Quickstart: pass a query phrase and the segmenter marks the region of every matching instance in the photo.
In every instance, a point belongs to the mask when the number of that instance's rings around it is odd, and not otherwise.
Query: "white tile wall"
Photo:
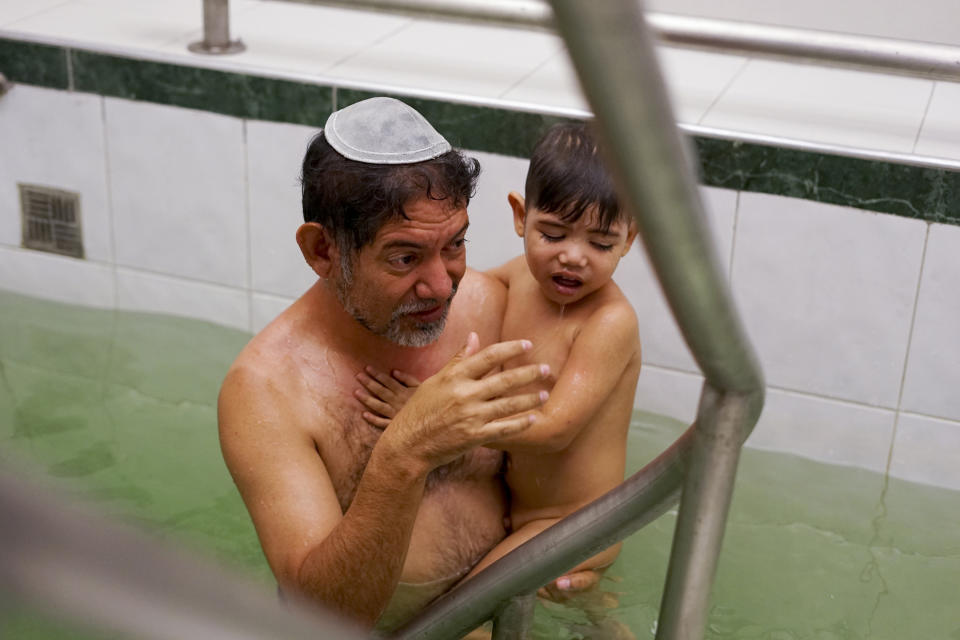
[[[637,310],[644,362],[690,372],[699,371],[682,337],[670,311],[643,247],[638,236],[635,248],[620,261],[614,279]],[[707,214],[707,220],[714,237],[714,245],[725,273],[730,260],[737,196],[736,192],[723,189],[701,187],[700,191]]]
[[[937,82],[933,94],[914,152],[921,155],[960,159],[960,99],[960,83]]]
[[[39,14],[13,22],[5,26],[27,34],[42,35],[94,44],[139,48],[157,47],[174,41],[190,32],[199,33],[202,26],[202,7],[194,0],[165,0],[159,3],[148,0],[72,0]],[[249,0],[235,0],[229,5],[234,16],[243,11]]]
[[[561,49],[528,75],[517,82],[502,94],[502,98],[514,101],[547,106],[588,111],[589,107],[583,95],[576,75],[566,50]]]
[[[119,265],[238,287],[248,287],[247,209],[242,122],[238,119],[194,110],[108,98],[106,102],[107,127],[117,258]]]
[[[416,21],[404,28],[327,71],[328,75],[356,82],[365,82],[493,98],[501,95],[561,49],[561,43],[555,35],[514,29],[449,22]]]
[[[507,201],[508,192],[515,191],[523,195],[529,160],[466,150],[465,155],[478,159],[482,169],[476,193],[469,206],[470,226],[468,233],[467,257],[468,265],[480,271],[498,266],[523,252],[522,240],[513,231],[512,211]]]
[[[251,301],[251,330],[255,333],[260,331],[292,303],[295,299],[257,293],[253,293]]]
[[[104,308],[112,308],[115,302],[113,268],[106,264],[18,248],[0,247],[0,288],[22,294],[40,297],[65,303]]]
[[[931,81],[836,69],[829,69],[771,61],[752,60],[735,82],[701,121],[706,126],[868,149],[911,153],[931,91]]]
[[[755,429],[747,441],[747,445],[756,448],[791,453],[827,463],[860,467],[881,473],[885,471],[893,431],[895,411],[862,406],[768,388],[764,409]]]
[[[88,259],[108,262],[112,259],[109,205],[106,175],[102,97],[18,85],[0,101],[0,215],[0,243],[19,247],[22,241],[21,212],[17,182],[58,188],[80,193],[80,211],[85,254]]]
[[[29,2],[22,0],[0,0],[0,26],[4,26],[12,24],[19,20],[38,15],[52,8],[62,4],[67,0],[33,0]]]
[[[185,316],[243,330],[250,330],[250,312],[248,295],[245,291],[206,283],[175,278],[117,267],[117,305],[120,309]]]
[[[960,227],[935,224],[931,225],[918,301],[901,408],[906,411],[960,420],[960,314]]]
[[[896,409],[902,375],[927,223],[921,221],[764,194],[741,193],[733,270],[734,295],[771,385]]]
[[[891,475],[914,482],[948,488],[960,491],[960,466],[957,461],[960,450],[960,423],[940,420],[905,413],[900,415],[897,427],[890,469]]]
[[[409,18],[381,13],[373,13],[281,2],[256,2],[247,10],[235,12],[231,21],[231,37],[241,39],[247,48],[244,52],[230,57],[231,62],[258,67],[318,74],[354,55],[412,20]],[[188,44],[202,34],[197,32],[164,48],[172,53],[184,53]]]
[[[684,123],[699,123],[704,117],[710,107],[737,76],[747,63],[747,59],[739,56],[728,56],[696,51],[662,47],[657,51],[662,71],[670,91],[676,119]]]
[[[255,291],[290,297],[298,297],[318,278],[305,262],[296,243],[296,230],[303,221],[299,180],[302,162],[308,143],[318,130],[310,127],[285,124],[248,121],[246,125],[246,154],[250,216],[250,258],[252,265],[252,287]]]
[[[674,418],[691,425],[695,418],[703,382],[703,375],[661,368],[645,362],[642,367],[635,396],[635,406],[643,410]]]

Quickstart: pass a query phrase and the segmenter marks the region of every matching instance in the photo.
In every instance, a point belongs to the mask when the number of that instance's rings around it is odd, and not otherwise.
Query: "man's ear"
[[[334,265],[339,265],[340,256],[338,247],[329,231],[321,224],[314,222],[306,222],[299,227],[296,234],[297,243],[306,262],[320,278],[328,278]]]
[[[524,225],[526,214],[525,201],[524,197],[515,191],[511,191],[508,195],[508,201],[513,212],[514,225],[515,231],[519,237],[524,237]]]

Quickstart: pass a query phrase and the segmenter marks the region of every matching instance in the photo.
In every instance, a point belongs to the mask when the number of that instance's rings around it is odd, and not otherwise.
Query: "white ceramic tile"
[[[64,4],[70,0],[0,0],[0,26],[6,26],[17,21],[40,14],[54,7]]]
[[[512,224],[512,211],[507,201],[509,191],[523,193],[529,160],[481,152],[465,151],[467,156],[476,158],[480,162],[482,170],[475,195],[469,206],[470,226],[468,233],[467,257],[468,265],[475,269],[484,270],[500,265],[523,252],[522,240],[515,234]]]
[[[698,51],[661,47],[657,51],[663,75],[669,89],[678,122],[687,123],[699,123],[711,105],[746,63],[746,58]]]
[[[243,330],[250,330],[250,313],[247,291],[136,271],[119,267],[117,271],[117,307],[126,310],[166,314],[192,318]]]
[[[912,151],[929,97],[932,81],[770,61],[752,60],[727,91],[702,120],[703,125],[731,130],[772,135],[800,140],[908,153]]]
[[[198,32],[202,27],[202,7],[194,0],[166,0],[159,2],[148,0],[73,0],[49,11],[8,24],[7,28],[29,34],[49,36],[94,44],[138,48],[150,48],[172,42],[190,32]],[[234,15],[243,8],[244,2],[232,2],[231,10]]]
[[[117,263],[160,273],[183,276],[238,287],[247,287],[248,263],[246,193],[242,123],[239,119],[194,110],[107,98],[106,105],[108,144],[116,243]]]
[[[657,279],[646,256],[646,252],[638,237],[635,249],[622,259],[613,277],[637,310],[644,362],[693,372],[699,370],[689,352],[670,311]],[[728,274],[737,194],[729,190],[701,187],[700,191],[707,213],[707,221],[724,274]]]
[[[940,420],[910,414],[902,413],[898,422],[889,474],[906,480],[960,491],[960,466],[957,461],[960,450],[960,423]]]
[[[914,152],[922,155],[960,159],[960,99],[960,83],[937,82]]]
[[[288,2],[257,2],[247,10],[235,14],[231,22],[231,37],[241,39],[247,50],[228,58],[238,64],[289,71],[319,73],[367,48],[377,41],[405,24],[412,22],[410,18],[382,13],[296,4]],[[186,44],[199,38],[199,31],[164,48],[175,53],[184,51]]]
[[[328,74],[355,82],[367,82],[485,97],[498,97],[562,48],[559,39],[551,34],[490,26],[450,22],[419,20],[328,70]]]
[[[254,333],[258,332],[268,324],[292,303],[295,299],[269,295],[265,294],[253,293],[251,301],[251,328]]]
[[[109,265],[24,249],[0,247],[0,288],[22,294],[72,304],[105,308],[112,308],[114,304],[114,287],[112,269]]]
[[[854,1],[838,2],[834,0],[805,0],[801,2],[758,0],[651,0],[644,4],[649,11],[684,14],[729,20],[770,24],[845,33],[852,33],[899,39],[960,44],[960,32],[956,27],[957,4],[955,0],[924,0],[922,4],[910,5],[898,0],[872,0],[868,3]]]
[[[703,375],[664,369],[653,365],[643,364],[635,396],[635,408],[670,417],[691,425],[696,415],[703,382]]]
[[[18,183],[55,187],[80,194],[80,213],[85,254],[88,259],[108,262],[112,260],[101,97],[96,96],[17,85],[0,102],[0,225],[0,243],[19,246],[22,240],[21,217]]]
[[[880,409],[772,389],[768,389],[761,417],[747,442],[750,447],[794,454],[827,463],[858,467],[882,473],[885,469],[892,437],[895,414],[892,410]]]
[[[741,193],[732,280],[742,317],[762,361],[768,384],[873,405],[896,408],[926,229],[926,222],[766,194]]]
[[[957,329],[960,325],[960,227],[935,224],[931,225],[922,276],[901,409],[960,421],[960,333]]]
[[[566,50],[560,50],[534,71],[503,93],[502,98],[532,104],[589,111],[589,106],[582,92],[575,72]]]
[[[296,230],[303,221],[299,180],[303,158],[309,141],[319,130],[306,126],[248,121],[246,155],[248,166],[250,213],[250,245],[252,269],[252,288],[257,291],[292,297],[297,297],[316,281],[317,277],[304,260],[295,239]]]

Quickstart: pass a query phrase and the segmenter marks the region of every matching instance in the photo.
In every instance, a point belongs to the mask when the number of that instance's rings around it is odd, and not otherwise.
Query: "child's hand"
[[[363,388],[355,391],[355,396],[369,411],[362,412],[363,418],[374,427],[382,429],[386,428],[392,419],[406,403],[420,384],[420,380],[409,374],[395,369],[390,376],[367,365],[364,372],[358,373],[356,377]]]

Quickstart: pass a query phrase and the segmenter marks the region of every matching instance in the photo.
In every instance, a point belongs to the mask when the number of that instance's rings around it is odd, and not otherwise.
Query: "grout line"
[[[734,215],[728,270],[728,283],[729,281],[732,296],[733,290],[733,271],[735,255],[735,251],[738,227],[739,219],[739,210],[742,192],[738,190],[736,193]]]
[[[916,153],[916,148],[918,145],[933,99],[934,94],[938,83],[933,81],[927,102],[926,107],[915,137],[914,143],[911,149],[911,153]]]
[[[64,0],[63,2],[46,7],[28,15],[20,17],[13,21],[8,23],[3,23],[1,26],[5,28],[9,27],[13,27],[19,23],[33,19],[42,15],[48,13],[72,3],[74,0]]]
[[[751,58],[747,58],[741,66],[733,75],[730,79],[711,102],[697,121],[696,125],[701,125],[703,121],[720,100],[725,96],[734,83],[743,73],[752,60]]]
[[[246,294],[248,315],[247,322],[248,331],[253,332],[253,306],[252,283],[252,240],[250,194],[250,159],[248,133],[248,120],[244,119],[242,123],[242,136],[244,160],[243,165],[244,178],[245,222],[246,262]]]
[[[540,63],[536,65],[533,69],[526,73],[496,96],[502,99],[506,95],[515,89],[555,59],[559,55],[564,54],[565,49],[561,46],[559,49],[548,56]]]
[[[101,119],[103,130],[105,185],[107,192],[107,209],[110,256],[109,265],[113,281],[113,305],[115,310],[119,304],[119,281],[117,269],[117,248],[115,224],[115,215],[114,196],[112,183],[109,147],[109,133],[106,103],[106,98],[101,95]]]
[[[67,90],[73,92],[75,88],[73,65],[72,59],[73,55],[72,49],[68,48],[64,48],[66,62],[66,66],[68,78],[68,85]]]
[[[905,389],[911,350],[919,304],[919,300],[930,233],[932,227],[932,223],[927,223],[927,226],[922,249],[920,265],[912,313],[908,335],[900,386],[897,403],[897,418],[894,424],[894,437],[896,434],[896,429],[900,414],[902,410],[902,402]],[[893,443],[891,440],[891,454],[892,456]]]
[[[399,33],[407,28],[417,21],[413,19],[407,19],[395,28],[385,33],[362,48],[352,52],[334,61],[322,69],[322,72],[328,72],[345,63]]]

